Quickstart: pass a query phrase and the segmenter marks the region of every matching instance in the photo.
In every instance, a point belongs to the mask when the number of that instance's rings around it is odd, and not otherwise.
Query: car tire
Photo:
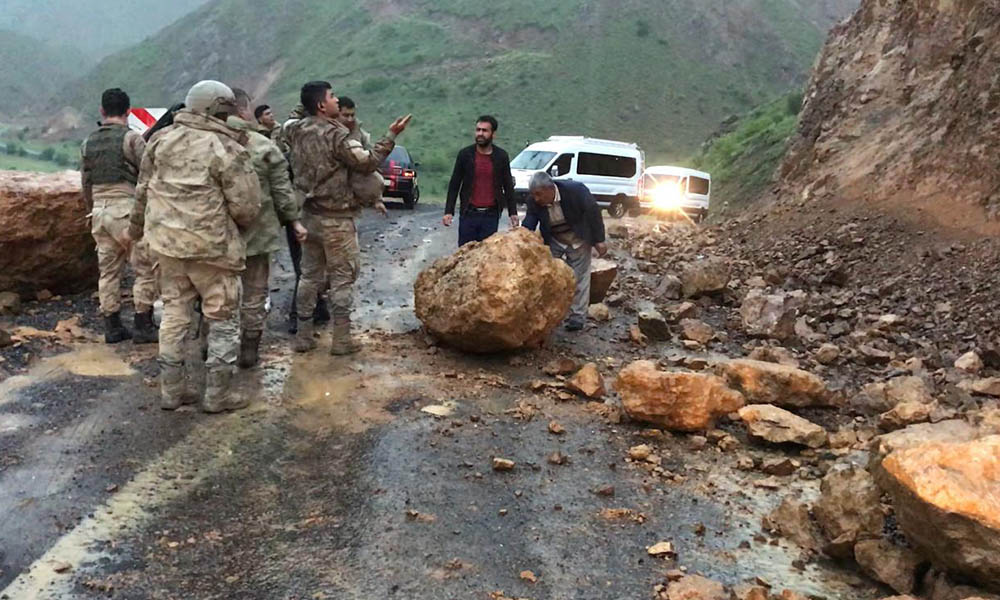
[[[420,190],[419,186],[414,188],[413,197],[413,203],[416,204],[419,202],[420,196]]]
[[[412,194],[407,194],[402,197],[403,203],[405,208],[409,210],[413,210],[415,206],[415,201],[414,194],[410,193]]]
[[[608,209],[608,213],[611,217],[619,219],[625,216],[627,210],[626,205],[624,201],[616,199],[617,200],[612,201]]]

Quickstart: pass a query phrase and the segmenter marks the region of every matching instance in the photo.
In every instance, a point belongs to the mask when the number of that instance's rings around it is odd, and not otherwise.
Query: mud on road
[[[559,331],[548,348],[509,356],[473,357],[427,345],[412,311],[412,282],[424,265],[453,249],[457,231],[440,227],[437,207],[420,207],[415,212],[393,211],[388,221],[366,216],[361,228],[364,251],[358,315],[364,329],[365,351],[351,358],[332,358],[320,350],[298,357],[290,352],[282,314],[291,286],[290,270],[282,259],[273,278],[274,304],[261,367],[243,375],[243,392],[254,395],[251,409],[220,417],[189,411],[165,414],[156,407],[154,348],[84,344],[36,362],[27,373],[0,382],[0,598],[245,598],[278,599],[347,598],[465,599],[470,598],[591,599],[649,598],[671,568],[699,572],[731,585],[761,577],[774,586],[826,598],[874,598],[881,591],[852,571],[824,561],[801,562],[798,547],[762,533],[761,520],[788,491],[815,496],[817,479],[783,478],[782,494],[753,484],[764,475],[737,470],[736,457],[696,436],[670,435],[619,420],[615,407],[576,399],[563,402],[528,389],[548,361],[559,356],[598,362],[607,378],[622,360],[673,351],[669,344],[645,351],[613,349],[624,323],[595,326],[575,335]],[[626,460],[630,446],[648,443],[663,460],[657,473],[651,465]],[[653,558],[645,550],[659,541],[673,542],[676,559]],[[748,444],[741,427],[730,430],[755,457],[787,454]],[[493,471],[494,456],[515,461],[513,471]],[[561,436],[549,432],[553,420],[566,430]],[[559,465],[547,460],[556,451],[566,458]]]

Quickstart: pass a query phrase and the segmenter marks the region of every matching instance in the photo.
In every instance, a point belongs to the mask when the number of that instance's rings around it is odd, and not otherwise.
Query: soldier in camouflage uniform
[[[101,105],[102,122],[100,128],[89,136],[81,148],[81,169],[83,194],[92,217],[92,233],[97,247],[99,271],[99,301],[105,324],[105,342],[114,344],[133,337],[135,343],[152,343],[157,341],[157,333],[153,318],[153,305],[157,296],[155,265],[145,243],[131,244],[127,237],[128,217],[133,205],[140,164],[145,146],[142,136],[128,128],[127,122],[130,99],[124,91],[114,87],[103,92]],[[133,300],[135,311],[135,337],[121,322],[121,281],[130,253],[134,271]]]
[[[248,148],[261,188],[261,210],[256,220],[244,233],[246,244],[246,269],[242,274],[243,296],[241,307],[242,332],[239,361],[240,368],[252,368],[259,361],[259,346],[266,317],[266,305],[269,289],[269,270],[271,253],[280,249],[281,225],[290,226],[300,242],[305,241],[307,232],[298,220],[300,210],[292,189],[286,160],[277,146],[253,127],[251,108],[252,99],[246,91],[234,87],[237,114],[228,118],[227,123],[231,128],[245,132],[249,138]]]
[[[301,92],[302,104],[309,116],[288,125],[286,134],[291,150],[291,163],[295,178],[294,185],[304,194],[303,223],[311,233],[303,245],[302,278],[298,291],[297,302],[300,314],[310,314],[314,306],[317,292],[329,276],[334,327],[331,353],[335,355],[350,354],[360,349],[351,336],[351,312],[353,301],[353,286],[359,272],[359,250],[355,218],[362,207],[351,190],[348,179],[350,171],[372,174],[394,147],[396,136],[405,130],[411,116],[399,118],[390,126],[388,135],[376,143],[371,151],[365,150],[359,142],[348,140],[349,131],[337,119],[339,112],[337,97],[332,96],[330,83],[318,81],[305,84]],[[304,352],[316,347],[312,321],[300,319],[293,349],[298,352]],[[385,215],[385,207],[379,202],[375,206]]]
[[[211,413],[246,407],[248,400],[230,395],[230,383],[236,369],[240,327],[240,274],[246,265],[246,246],[241,230],[252,226],[260,209],[260,186],[247,148],[247,134],[229,128],[224,120],[236,111],[233,91],[218,81],[201,81],[190,89],[185,101],[186,108],[176,114],[173,125],[160,132],[148,146],[142,162],[135,206],[131,214],[130,235],[136,239],[143,235],[159,259],[164,312],[160,331],[161,407],[172,411],[185,402],[184,341],[193,321],[193,305],[200,296],[202,315],[208,322],[207,381],[201,409]]]
[[[298,317],[296,298],[301,278],[301,268],[302,246],[298,240],[295,232],[290,226],[286,226],[286,237],[290,256],[295,274],[295,285],[291,303],[289,318],[289,333],[295,334],[297,331]],[[277,126],[272,134],[272,139],[287,158],[290,153],[290,148],[287,137],[287,132],[292,124],[308,116],[300,103],[294,107],[285,122]],[[326,290],[326,285],[319,290],[313,314],[313,323],[318,326],[330,322],[330,316],[326,300],[323,296]],[[296,188],[295,193],[300,210],[304,202],[304,196]]]

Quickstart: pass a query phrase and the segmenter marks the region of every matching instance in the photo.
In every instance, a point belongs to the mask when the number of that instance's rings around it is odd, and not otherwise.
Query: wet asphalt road
[[[273,271],[274,306],[262,366],[241,378],[241,391],[254,397],[252,409],[214,418],[188,410],[169,415],[156,408],[154,349],[90,344],[38,364],[29,374],[0,382],[0,598],[224,598],[297,599],[326,598],[485,599],[502,590],[509,599],[648,599],[668,569],[683,566],[733,584],[761,575],[776,586],[829,598],[874,598],[879,592],[850,572],[824,562],[795,567],[798,550],[760,535],[760,517],[780,500],[774,492],[755,489],[734,466],[736,454],[695,448],[687,436],[644,437],[643,428],[604,417],[600,405],[555,401],[524,389],[546,361],[560,355],[602,361],[613,352],[617,335],[595,327],[574,338],[560,331],[550,348],[507,357],[473,357],[425,346],[412,311],[412,281],[428,262],[454,249],[457,231],[439,227],[439,207],[420,207],[414,212],[393,210],[388,221],[368,215],[361,224],[363,263],[357,317],[365,331],[365,351],[355,358],[331,358],[321,351],[294,357],[289,351],[281,314],[290,290],[290,270],[283,258]],[[630,445],[652,443],[676,480],[667,480],[624,460]],[[672,541],[679,552],[675,562],[650,558],[644,548],[660,541]],[[602,518],[607,508],[627,508],[643,515],[643,523]],[[788,478],[786,488],[815,495],[817,481]],[[517,461],[513,472],[492,471],[494,456]],[[556,450],[569,457],[567,465],[550,464],[546,457]],[[548,433],[551,419],[566,427],[564,436]],[[420,410],[430,405],[451,412],[439,417]],[[613,496],[593,493],[613,485]]]

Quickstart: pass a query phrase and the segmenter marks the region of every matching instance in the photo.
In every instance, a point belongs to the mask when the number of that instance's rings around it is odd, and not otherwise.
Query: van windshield
[[[523,150],[511,163],[510,166],[515,169],[532,170],[542,170],[551,160],[555,156],[555,152]]]
[[[671,175],[657,175],[653,174],[652,177],[658,185],[676,185],[680,179],[679,176]]]

